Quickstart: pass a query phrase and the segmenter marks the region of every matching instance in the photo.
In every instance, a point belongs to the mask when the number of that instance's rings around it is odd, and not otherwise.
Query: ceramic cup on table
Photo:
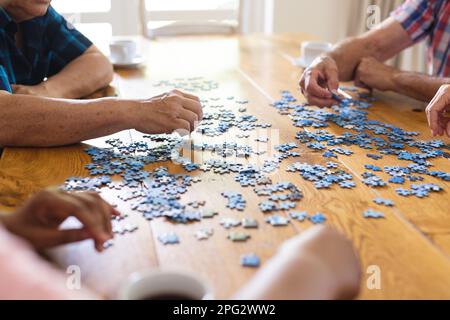
[[[212,293],[207,283],[195,275],[185,272],[173,271],[146,270],[148,271],[139,272],[132,274],[121,287],[118,294],[118,299],[123,300],[209,300],[213,299]]]
[[[331,43],[327,42],[307,41],[309,42],[303,42],[300,47],[301,55],[296,61],[296,64],[304,68],[308,67],[316,58],[322,54],[331,51],[333,46]]]
[[[135,67],[140,65],[143,61],[142,56],[138,54],[137,42],[133,40],[128,40],[115,40],[111,42],[109,46],[110,50],[110,60],[113,65],[117,67]]]

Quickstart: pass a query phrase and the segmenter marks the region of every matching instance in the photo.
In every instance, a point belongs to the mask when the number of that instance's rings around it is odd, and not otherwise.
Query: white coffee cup
[[[189,273],[178,271],[170,271],[148,270],[147,271],[139,272],[132,274],[128,279],[121,287],[118,294],[119,300],[149,300],[153,299],[158,300],[210,300],[214,298],[208,285],[201,279],[195,275]]]
[[[135,58],[136,58],[137,54],[137,43],[132,40],[115,40],[110,43],[110,57],[113,63],[119,63],[123,64],[132,63]]]
[[[298,61],[297,61],[299,65],[305,68],[309,66],[314,60],[315,59],[323,53],[328,52],[332,49],[333,45],[328,42],[324,42],[310,41],[308,42],[303,42],[301,45],[300,52],[301,50],[301,55]]]

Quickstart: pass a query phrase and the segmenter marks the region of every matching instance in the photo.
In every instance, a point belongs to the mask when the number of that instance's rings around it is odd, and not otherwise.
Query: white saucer
[[[304,57],[297,57],[299,58],[295,58],[293,62],[295,66],[299,66],[303,68],[307,68],[309,65],[304,59]]]
[[[112,63],[115,68],[129,68],[127,69],[137,68],[144,63],[144,58],[141,56],[136,56],[133,60],[129,62],[125,62],[115,61],[114,60],[110,58],[111,63]]]

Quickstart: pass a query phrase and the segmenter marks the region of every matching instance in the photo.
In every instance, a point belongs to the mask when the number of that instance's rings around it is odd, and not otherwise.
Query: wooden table
[[[339,162],[356,176],[358,188],[351,190],[338,189],[317,190],[298,175],[285,172],[285,165],[293,161],[304,161],[312,163],[324,163],[324,157],[300,145],[301,157],[286,162],[272,178],[276,181],[292,181],[303,190],[305,197],[297,206],[312,213],[318,211],[325,212],[329,224],[334,226],[351,238],[361,257],[363,272],[360,299],[450,298],[450,211],[449,184],[430,178],[426,180],[444,186],[445,191],[422,200],[396,196],[392,187],[376,190],[364,186],[360,181],[360,174],[365,171],[363,164],[372,163],[361,149],[351,148],[355,154],[350,157],[339,157]],[[134,271],[150,267],[170,268],[174,266],[196,272],[211,283],[218,298],[228,297],[255,273],[238,265],[242,253],[255,252],[265,261],[274,254],[279,244],[310,226],[309,222],[294,222],[283,228],[274,228],[264,223],[264,217],[257,207],[258,200],[252,190],[240,188],[231,175],[199,174],[203,182],[194,186],[183,198],[191,200],[207,200],[206,208],[219,209],[221,216],[242,217],[243,213],[235,213],[225,208],[225,200],[219,195],[223,191],[242,191],[248,203],[245,215],[252,216],[259,220],[260,228],[251,232],[251,240],[245,243],[233,243],[226,238],[228,232],[219,225],[219,218],[190,225],[174,225],[162,219],[148,222],[135,213],[130,213],[130,219],[139,224],[140,228],[135,234],[117,237],[116,245],[102,254],[95,253],[90,242],[72,245],[54,250],[52,254],[56,261],[63,266],[74,264],[81,266],[84,283],[108,296],[113,296],[120,282]],[[119,72],[116,80],[121,96],[128,98],[143,98],[159,94],[161,90],[152,85],[159,80],[200,76],[217,81],[221,84],[220,95],[241,97],[250,100],[248,110],[262,121],[273,123],[275,129],[280,129],[280,143],[293,141],[298,128],[293,127],[288,117],[279,115],[269,104],[285,89],[297,92],[297,82],[300,70],[292,65],[292,57],[297,56],[300,43],[311,38],[306,35],[297,35],[229,37],[194,37],[165,39],[154,42],[141,42],[148,63],[145,69]],[[24,201],[28,195],[50,185],[61,185],[68,176],[88,176],[83,166],[91,160],[83,151],[86,145],[81,144],[60,148],[38,149],[5,149],[0,164],[0,202],[2,209],[10,210]],[[380,100],[370,110],[370,118],[394,124],[407,130],[420,131],[422,139],[430,139],[424,113],[413,112],[414,107],[424,109],[424,105],[395,95],[380,95]],[[375,221],[362,218],[362,212],[372,205],[372,201],[377,195],[395,200],[395,208],[381,208],[387,218]],[[372,265],[380,266],[382,289],[373,291],[366,286],[367,268]],[[173,230],[183,239],[179,246],[164,246],[156,240],[157,234]],[[197,241],[192,234],[201,227],[214,227],[215,235],[208,241]],[[115,135],[127,141],[140,139],[140,133],[129,131]],[[450,163],[446,158],[432,161],[441,170],[450,172]],[[380,166],[399,164],[397,160],[389,155],[375,163]],[[103,195],[110,200],[115,198],[114,191],[104,191]],[[101,146],[105,139],[97,139],[86,144]],[[333,125],[328,130],[338,135],[343,130]],[[175,164],[166,164],[172,172],[181,172]],[[129,211],[127,204],[119,203],[121,211]]]

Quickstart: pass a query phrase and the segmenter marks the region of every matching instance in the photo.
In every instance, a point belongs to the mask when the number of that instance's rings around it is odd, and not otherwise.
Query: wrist
[[[396,91],[396,90],[401,82],[402,72],[399,71],[399,70],[392,68],[390,73],[388,77],[387,78],[388,81],[386,81],[387,87],[385,91]]]
[[[118,111],[119,109],[118,117],[122,127],[123,127],[123,130],[135,129],[139,119],[139,111],[141,103],[137,100],[126,100],[114,98],[114,104]]]

